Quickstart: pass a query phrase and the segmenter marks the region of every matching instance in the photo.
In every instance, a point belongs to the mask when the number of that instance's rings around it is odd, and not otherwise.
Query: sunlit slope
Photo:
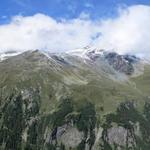
[[[125,73],[119,73],[120,67],[127,68],[131,66],[130,64],[126,65],[124,58],[116,56],[112,58],[113,54],[109,58],[114,65],[115,69],[108,63],[104,57],[98,57],[95,62],[93,60],[66,54],[48,54],[38,51],[31,51],[9,58],[0,62],[0,149],[5,150],[12,149],[25,150],[29,149],[34,150],[85,150],[89,150],[134,149],[149,150],[150,146],[150,120],[149,83],[150,75],[149,77],[150,68],[149,64],[145,66],[145,71],[138,76],[132,76]]]
[[[145,65],[144,69],[144,73],[137,77],[132,79],[133,83],[134,81],[135,83],[136,88],[140,90],[144,95],[149,96],[150,96],[150,65]]]
[[[41,99],[41,111],[45,111],[50,109],[55,109],[55,106],[61,97],[70,96],[76,100],[87,99],[96,105],[98,112],[103,108],[104,112],[114,111],[120,102],[128,100],[134,100],[140,103],[143,98],[148,91],[149,84],[148,75],[148,67],[143,75],[132,80],[129,79],[122,74],[120,74],[115,71],[106,63],[102,61],[97,67],[92,66],[92,64],[82,62],[79,58],[75,58],[70,56],[66,56],[66,60],[70,63],[61,62],[55,59],[46,56],[38,51],[32,52],[27,52],[18,56],[12,57],[0,63],[0,79],[1,97],[5,99],[9,95],[14,91],[21,91],[33,89],[37,89],[40,90]]]

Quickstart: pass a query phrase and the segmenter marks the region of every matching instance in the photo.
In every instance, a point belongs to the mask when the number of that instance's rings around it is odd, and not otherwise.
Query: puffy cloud
[[[48,16],[41,14],[36,14],[36,15],[28,17],[17,16],[13,18],[10,24],[0,26],[0,49],[4,51],[9,50],[23,50],[36,49],[40,49],[56,51],[73,49],[79,47],[83,47],[88,44],[92,42],[92,38],[94,34],[96,34],[97,30],[95,28],[97,27],[91,21],[82,16],[81,18],[70,20],[65,20],[59,21],[59,22]]]
[[[53,51],[62,51],[71,50],[76,48],[80,48],[89,45],[93,45],[99,48],[113,49],[120,53],[132,53],[140,55],[147,55],[150,51],[150,6],[138,5],[133,6],[122,9],[119,9],[119,15],[115,18],[109,18],[101,20],[91,20],[88,14],[82,13],[78,18],[69,20],[62,19],[61,21],[57,21],[49,16],[42,14],[37,14],[33,16],[29,16],[25,17],[21,16],[17,16],[13,17],[10,23],[4,25],[0,25],[0,51],[14,50],[21,51],[33,49],[37,49]]]
[[[131,53],[141,55],[149,54],[150,50],[150,6],[136,5],[138,6],[134,6],[124,9],[120,9],[118,18],[112,19],[104,20],[101,26],[102,36],[95,42],[97,46],[103,47],[109,49],[114,49],[119,52],[122,53]]]

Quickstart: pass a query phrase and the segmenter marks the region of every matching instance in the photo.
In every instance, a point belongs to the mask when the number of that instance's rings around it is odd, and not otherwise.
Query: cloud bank
[[[119,17],[114,19],[112,19],[104,20],[102,25],[101,28],[102,33],[102,37],[96,40],[95,44],[110,49],[112,48],[116,50],[121,53],[131,53],[141,55],[146,55],[150,53],[150,6],[146,6],[139,5],[130,7],[127,8],[119,11]]]
[[[26,16],[28,17],[21,16],[17,16],[13,17],[10,23],[4,25],[0,25],[0,52],[5,51],[11,50],[22,51],[34,49],[47,50],[54,52],[55,51],[66,51],[91,45],[95,46],[99,48],[114,50],[120,53],[130,53],[139,55],[144,56],[150,55],[150,6],[142,5],[135,5],[122,9],[118,9],[118,16],[115,18],[111,18],[94,20],[90,19],[89,14],[82,13],[78,18],[69,20],[62,19],[61,21],[57,21],[49,16],[42,14],[36,14],[33,16]]]

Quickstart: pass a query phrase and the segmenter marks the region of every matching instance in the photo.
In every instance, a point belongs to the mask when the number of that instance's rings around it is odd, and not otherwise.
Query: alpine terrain
[[[141,58],[131,55],[122,55],[112,51],[103,50],[91,47],[85,47],[85,48],[73,50],[62,53],[53,53],[46,51],[34,50],[26,51],[22,53],[15,51],[8,51],[4,53],[0,53],[0,150],[150,150],[150,66],[149,62]]]

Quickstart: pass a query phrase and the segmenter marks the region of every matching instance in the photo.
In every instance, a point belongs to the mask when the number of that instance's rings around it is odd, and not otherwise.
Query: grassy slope
[[[126,100],[136,100],[140,109],[143,103],[144,96],[149,94],[150,86],[149,81],[150,83],[149,77],[150,67],[146,66],[144,74],[138,77],[134,78],[130,81],[115,81],[109,78],[108,78],[107,74],[97,73],[94,69],[90,70],[85,64],[81,64],[80,68],[76,68],[60,66],[55,62],[49,60],[40,54],[36,53],[33,55],[21,56],[20,58],[16,57],[13,58],[0,63],[0,81],[1,95],[2,99],[10,94],[14,89],[21,90],[32,88],[40,88],[42,102],[41,107],[41,112],[48,112],[54,110],[60,97],[70,95],[75,101],[80,101],[83,99],[87,99],[96,105],[97,113],[106,113],[110,112],[115,111],[119,103]],[[103,106],[104,111],[101,112]],[[79,61],[75,63],[80,63]]]
[[[148,65],[146,65],[144,71],[145,72],[141,75],[137,77],[132,79],[132,82],[133,80],[136,84],[136,86],[144,95],[149,96],[150,94],[150,66]]]

